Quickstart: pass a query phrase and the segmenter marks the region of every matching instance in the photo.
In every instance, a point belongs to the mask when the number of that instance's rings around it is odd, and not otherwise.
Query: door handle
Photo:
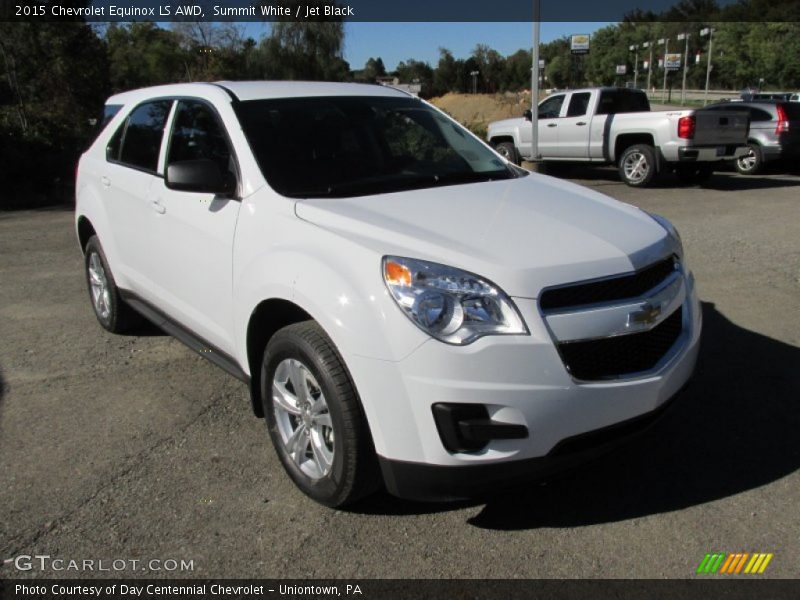
[[[551,123],[546,126],[551,128],[553,127],[557,127],[557,124],[555,123]]]
[[[163,215],[166,211],[166,207],[158,200],[153,200],[151,203],[151,207],[158,213]]]
[[[111,181],[108,177],[104,176],[101,176],[100,180],[102,185],[107,188],[111,186]]]
[[[577,122],[576,125],[579,126],[584,126],[588,123],[584,122]]]

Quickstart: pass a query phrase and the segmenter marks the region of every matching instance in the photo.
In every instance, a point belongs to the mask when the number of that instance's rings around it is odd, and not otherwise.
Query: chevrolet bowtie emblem
[[[661,306],[655,306],[649,303],[643,304],[639,310],[630,313],[629,312],[626,327],[640,326],[647,326],[655,323],[662,311]]]

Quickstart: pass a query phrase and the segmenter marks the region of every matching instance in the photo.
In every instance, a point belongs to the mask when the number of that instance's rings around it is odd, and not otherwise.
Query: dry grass
[[[490,122],[502,119],[522,116],[523,111],[530,106],[530,94],[520,93],[488,94],[467,94],[449,93],[443,96],[434,98],[429,101],[447,113],[481,137],[485,137],[487,127]]]

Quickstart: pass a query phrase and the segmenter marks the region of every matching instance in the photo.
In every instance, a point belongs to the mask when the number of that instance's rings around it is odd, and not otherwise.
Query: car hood
[[[643,211],[578,185],[542,175],[532,174],[518,179],[433,188],[350,198],[305,199],[297,202],[295,210],[299,218],[347,238],[382,255],[396,255],[437,262],[466,270],[489,279],[513,296],[536,297],[543,287],[628,272],[643,267],[677,250],[664,229]]]

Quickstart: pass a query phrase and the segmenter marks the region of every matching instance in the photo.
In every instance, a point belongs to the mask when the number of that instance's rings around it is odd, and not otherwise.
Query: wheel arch
[[[303,321],[314,320],[308,312],[294,302],[281,298],[270,298],[262,301],[254,308],[249,318],[246,333],[246,344],[247,360],[250,373],[250,389],[251,403],[254,414],[261,419],[264,415],[260,399],[260,390],[261,362],[264,350],[269,341],[277,331],[289,325]]]
[[[90,238],[96,235],[96,231],[92,223],[89,218],[83,215],[80,215],[77,220],[77,224],[76,226],[78,238],[81,250],[84,253]]]
[[[655,147],[654,136],[650,133],[643,133],[631,133],[621,134],[616,137],[614,144],[613,162],[617,163],[624,152],[630,147],[637,144],[646,144]]]

